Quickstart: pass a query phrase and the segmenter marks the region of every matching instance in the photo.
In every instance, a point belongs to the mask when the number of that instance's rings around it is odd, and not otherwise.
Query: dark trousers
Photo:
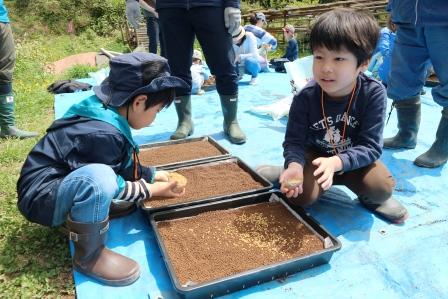
[[[216,76],[216,85],[218,93],[222,95],[236,95],[238,91],[237,76],[234,63],[235,57],[232,42],[232,38],[225,27],[224,22],[224,9],[219,7],[198,7],[187,10],[179,8],[164,8],[158,10],[159,18],[162,28],[162,33],[165,43],[166,56],[171,69],[172,75],[180,77],[189,84],[190,89],[176,90],[176,95],[181,96],[191,94],[191,75],[190,68],[192,63],[193,45],[196,36],[204,53],[206,62],[210,69],[212,74]]]
[[[146,18],[147,22],[147,33],[149,40],[149,52],[152,53],[157,54],[158,45],[160,44],[160,55],[165,57],[164,44],[163,37],[162,39],[161,29],[159,25],[159,21],[157,18],[153,17],[148,17]]]
[[[16,56],[15,55],[15,47],[11,27],[9,23],[4,23],[0,22],[0,94],[5,94],[11,91],[11,85]]]
[[[370,202],[381,203],[390,198],[394,189],[396,183],[392,175],[384,164],[379,159],[371,165],[344,173],[340,175],[335,174],[333,178],[333,185],[345,185],[360,198],[368,198]],[[313,174],[318,167],[312,164],[313,160],[319,157],[318,153],[311,152],[307,152],[306,163],[303,172],[304,176],[303,187],[303,193],[296,198],[290,200],[295,205],[306,206],[312,204],[321,196],[324,191],[317,182],[317,178]]]

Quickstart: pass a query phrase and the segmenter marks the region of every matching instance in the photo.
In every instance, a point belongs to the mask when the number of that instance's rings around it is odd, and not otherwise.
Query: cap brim
[[[115,90],[113,92],[109,81],[107,77],[99,86],[92,87],[95,94],[104,104],[116,107],[122,106],[124,104],[130,99],[137,95],[142,94],[154,93],[163,90],[171,88],[183,88],[189,90],[190,88],[188,84],[183,80],[177,77],[173,76],[164,76],[152,80],[150,84],[140,88],[132,92]]]
[[[104,79],[100,85],[96,86],[95,85],[92,89],[95,94],[102,102],[106,104],[110,98],[111,94],[111,89],[112,91],[110,84],[109,77],[106,77],[106,79]]]

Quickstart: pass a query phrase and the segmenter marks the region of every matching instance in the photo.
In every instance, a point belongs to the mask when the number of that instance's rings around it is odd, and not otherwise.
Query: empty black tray
[[[284,277],[309,268],[328,263],[333,253],[341,248],[341,244],[339,240],[331,234],[314,219],[310,216],[302,209],[291,209],[285,202],[281,193],[264,192],[266,193],[256,194],[205,204],[177,209],[155,213],[149,216],[149,221],[153,229],[168,271],[174,287],[181,297],[186,298],[211,298],[239,290],[265,282]],[[168,255],[160,236],[156,222],[162,221],[171,220],[194,216],[204,212],[219,210],[225,210],[265,202],[272,201],[272,200],[281,202],[298,220],[304,224],[320,238],[324,243],[325,248],[312,254],[291,259],[278,263],[254,269],[220,279],[215,280],[190,286],[185,286],[181,285],[176,276]]]

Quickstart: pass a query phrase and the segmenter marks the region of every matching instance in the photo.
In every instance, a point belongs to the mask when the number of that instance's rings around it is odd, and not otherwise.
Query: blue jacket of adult
[[[198,7],[231,7],[240,8],[240,0],[158,0],[156,4],[156,9],[173,8],[179,8],[188,9]]]
[[[422,26],[435,25],[439,26],[448,25],[448,1],[444,0],[389,0],[387,7],[387,11],[391,11],[392,21],[396,24],[412,24],[416,26]]]

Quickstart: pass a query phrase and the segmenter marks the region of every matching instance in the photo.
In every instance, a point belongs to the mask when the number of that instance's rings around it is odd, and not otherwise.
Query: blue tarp
[[[347,188],[339,186],[332,188],[325,196],[307,211],[342,242],[342,249],[333,255],[330,263],[301,272],[282,281],[273,281],[228,295],[222,298],[376,298],[448,298],[448,203],[445,188],[448,182],[448,166],[432,169],[418,168],[412,163],[415,158],[429,148],[433,141],[440,116],[441,108],[432,101],[431,90],[426,87],[426,95],[422,96],[422,120],[416,150],[393,151],[385,150],[381,159],[389,168],[397,181],[395,196],[409,209],[410,219],[403,225],[394,225],[387,223],[364,209]],[[192,102],[195,131],[193,137],[210,135],[231,152],[253,167],[262,164],[279,164],[283,163],[281,146],[285,132],[286,118],[277,121],[250,112],[252,106],[270,104],[290,94],[288,75],[273,72],[260,74],[258,86],[248,85],[248,76],[244,77],[239,87],[239,121],[247,136],[247,143],[243,145],[231,145],[224,137],[222,131],[222,114],[216,90],[201,96],[193,96]],[[141,278],[135,283],[126,287],[111,287],[100,284],[75,271],[74,275],[77,295],[79,299],[94,298],[177,298],[173,288],[152,231],[142,212],[135,212],[131,215],[120,219],[112,220],[107,243],[108,247],[137,261],[141,267]],[[170,107],[158,115],[156,121],[149,127],[132,133],[139,144],[165,141],[176,128],[177,118],[174,107]],[[92,94],[91,92],[56,95],[55,102],[56,118],[60,118],[69,106]],[[396,114],[393,113],[384,135],[389,137],[396,132]]]

